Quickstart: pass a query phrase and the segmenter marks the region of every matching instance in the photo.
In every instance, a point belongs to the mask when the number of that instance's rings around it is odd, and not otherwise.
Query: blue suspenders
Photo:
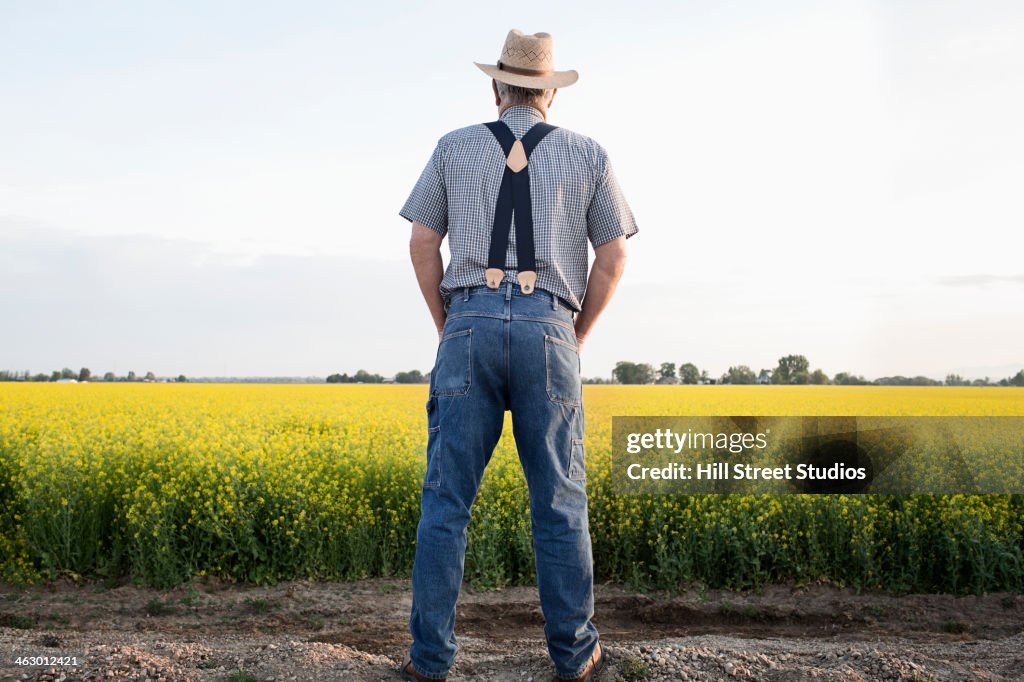
[[[487,287],[497,289],[504,276],[505,260],[514,211],[516,222],[516,252],[518,281],[524,294],[532,294],[536,280],[536,268],[532,209],[528,160],[530,154],[542,138],[557,127],[545,122],[538,122],[525,134],[520,142],[525,159],[518,153],[512,154],[517,141],[509,126],[500,120],[485,124],[492,132],[501,146],[507,159],[499,190],[492,229],[487,272]]]

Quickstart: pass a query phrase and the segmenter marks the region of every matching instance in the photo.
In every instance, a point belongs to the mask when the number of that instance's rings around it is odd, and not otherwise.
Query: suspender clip
[[[536,285],[537,273],[534,271],[518,271],[517,276],[518,282],[524,294],[532,294]]]

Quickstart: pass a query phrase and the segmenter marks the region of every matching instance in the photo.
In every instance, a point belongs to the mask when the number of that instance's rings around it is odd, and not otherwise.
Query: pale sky
[[[0,320],[0,369],[47,372],[64,367],[170,375],[308,375],[431,368],[437,340],[407,257],[409,224],[397,214],[440,136],[451,129],[496,118],[489,80],[472,62],[495,62],[509,28],[554,35],[556,68],[579,70],[579,82],[558,92],[548,120],[596,139],[607,149],[639,227],[619,291],[582,352],[583,375],[607,376],[616,361],[695,363],[715,377],[734,364],[773,368],[780,356],[798,352],[828,373],[1008,376],[1024,366],[1024,200],[1024,4],[1017,2],[672,2],[480,3],[0,2]]]

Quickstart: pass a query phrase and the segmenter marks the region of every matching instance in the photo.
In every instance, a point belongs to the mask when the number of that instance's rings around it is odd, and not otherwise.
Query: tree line
[[[65,380],[73,380],[81,382],[154,382],[158,380],[156,376],[151,370],[141,377],[133,371],[129,371],[125,376],[118,376],[113,372],[107,372],[102,375],[93,375],[89,368],[83,367],[78,372],[66,367],[60,370],[54,370],[49,374],[43,373],[31,374],[28,370],[20,371],[0,370],[0,381],[22,381],[47,382]],[[179,382],[187,382],[188,380],[184,375],[180,375],[172,381]]]
[[[747,365],[732,366],[718,377],[711,377],[706,370],[701,370],[690,362],[679,364],[665,362],[656,370],[651,364],[621,361],[616,364],[610,381],[598,378],[586,379],[586,383],[653,384],[706,384],[845,385],[974,386],[1009,386],[1024,387],[1024,368],[1012,376],[993,381],[989,378],[968,380],[957,374],[950,374],[942,381],[922,376],[907,377],[900,375],[867,380],[863,376],[841,371],[830,378],[822,369],[811,370],[808,359],[802,355],[788,355],[779,359],[778,364],[773,368],[763,368],[756,373]]]
[[[763,368],[756,372],[746,365],[730,366],[726,372],[717,377],[711,377],[708,372],[689,362],[679,364],[663,362],[657,370],[651,364],[621,361],[616,364],[610,379],[596,377],[583,379],[584,383],[597,384],[740,384],[829,385],[954,386],[1005,386],[1024,387],[1024,368],[1012,376],[993,381],[989,377],[971,380],[954,373],[948,374],[944,381],[922,376],[909,377],[900,375],[883,377],[872,380],[847,372],[839,372],[830,378],[822,369],[811,370],[807,358],[802,355],[788,355],[780,358],[775,368]],[[50,382],[64,380],[75,380],[81,382],[155,382],[159,379],[150,371],[141,377],[131,370],[124,376],[118,376],[113,372],[107,372],[100,376],[94,376],[89,369],[84,367],[77,372],[67,367],[49,373],[32,374],[28,371],[0,370],[0,381],[19,381]],[[431,373],[418,370],[402,371],[390,377],[360,369],[355,374],[335,373],[326,377],[326,383],[352,383],[375,384],[389,383],[410,384],[429,383]],[[179,382],[191,381],[182,374],[170,381]],[[290,379],[282,376],[281,381]]]
[[[389,383],[410,384],[429,383],[431,372],[424,374],[418,370],[405,371],[399,372],[391,379],[375,373],[372,374],[361,368],[353,375],[335,373],[327,377],[326,383],[363,383],[372,384]]]

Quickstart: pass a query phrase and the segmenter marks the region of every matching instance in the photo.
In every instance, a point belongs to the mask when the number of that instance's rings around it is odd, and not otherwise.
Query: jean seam
[[[583,458],[584,445],[582,439],[572,439],[570,451],[570,463],[567,475],[570,480],[574,480],[581,481],[585,480],[585,468]],[[578,466],[578,473],[574,475],[573,470]],[[576,455],[579,451],[579,456]]]
[[[577,346],[552,336],[548,335],[546,338],[553,342],[557,344],[562,345],[569,349],[573,350],[574,352],[578,350]]]
[[[559,326],[575,333],[575,327],[562,320],[556,318],[535,316],[529,315],[514,314],[511,318],[514,321],[528,321],[545,323]],[[576,348],[570,345],[571,347]]]
[[[447,672],[430,672],[423,670],[413,661],[413,665],[417,673],[426,678],[431,679],[442,680],[446,678],[448,674]]]
[[[427,468],[425,472],[424,479],[422,487],[426,489],[432,489],[441,487],[441,470],[439,458],[442,450],[439,440],[441,436],[440,431],[440,423],[436,426],[432,427],[428,426],[428,444],[427,448],[428,454]],[[430,474],[431,454],[433,455],[434,470],[436,474],[436,478],[428,481],[427,476]],[[433,435],[433,452],[431,453],[430,435]]]
[[[484,317],[500,319],[506,319],[504,315],[479,311],[474,311],[472,312],[457,312],[448,316],[446,319],[457,319],[465,317]]]

